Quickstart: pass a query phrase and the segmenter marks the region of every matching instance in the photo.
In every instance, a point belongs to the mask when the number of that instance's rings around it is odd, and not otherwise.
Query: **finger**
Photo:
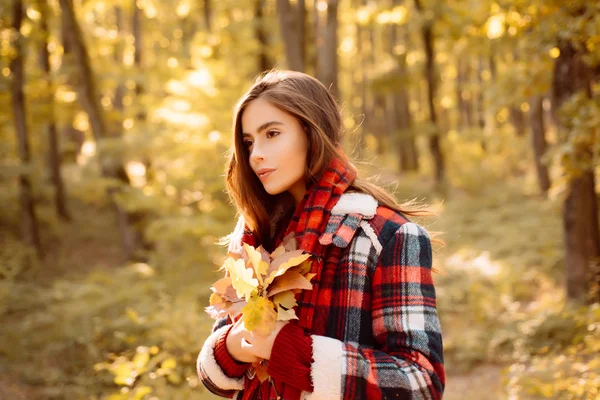
[[[252,344],[249,342],[244,338],[241,341],[241,348],[246,352],[252,355],[254,355],[253,350],[254,350]]]

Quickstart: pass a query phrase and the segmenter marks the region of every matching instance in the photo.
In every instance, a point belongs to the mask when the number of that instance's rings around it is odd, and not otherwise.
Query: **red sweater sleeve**
[[[245,374],[246,371],[250,365],[249,363],[242,363],[235,360],[229,353],[226,346],[226,339],[233,324],[230,328],[223,332],[216,342],[214,351],[215,359],[226,375],[231,378],[238,378]]]
[[[276,337],[267,369],[268,375],[289,385],[304,391],[313,392],[313,387],[310,372],[313,361],[312,354],[312,340],[310,336],[305,334],[302,328],[293,323],[287,323],[281,330]]]

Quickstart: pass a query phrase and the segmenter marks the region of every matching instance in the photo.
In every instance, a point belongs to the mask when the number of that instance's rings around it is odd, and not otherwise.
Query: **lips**
[[[272,174],[275,170],[276,169],[268,168],[264,168],[257,171],[257,174],[260,180],[264,180],[265,179]]]

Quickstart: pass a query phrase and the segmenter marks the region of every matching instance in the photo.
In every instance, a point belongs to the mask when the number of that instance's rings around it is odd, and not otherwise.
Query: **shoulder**
[[[417,232],[426,235],[426,231],[418,225],[413,223],[401,213],[384,205],[380,205],[374,197],[365,193],[344,193],[332,209],[325,231],[320,239],[320,243],[324,245],[333,244],[339,247],[347,247],[352,241],[361,236],[367,236],[379,252],[388,243],[400,234]]]

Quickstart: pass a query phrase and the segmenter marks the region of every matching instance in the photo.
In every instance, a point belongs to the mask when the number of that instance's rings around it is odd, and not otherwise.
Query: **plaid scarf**
[[[332,209],[357,176],[356,170],[350,163],[346,161],[344,153],[338,148],[340,156],[332,159],[319,180],[307,189],[307,193],[297,206],[284,234],[277,237],[275,243],[277,247],[288,234],[293,233],[298,245],[298,248],[313,255],[311,271],[317,275],[312,279],[313,289],[303,291],[299,294],[297,312],[299,326],[310,332],[312,327],[323,263],[326,247],[319,243],[319,238],[324,233]],[[245,387],[243,399],[268,398],[271,391],[271,384],[267,381],[261,384],[258,378],[253,378]],[[300,390],[283,384],[281,398],[300,399]],[[242,241],[254,246],[258,245],[254,235],[245,235]]]
[[[312,279],[313,285],[312,290],[302,292],[298,301],[298,324],[306,330],[311,330],[321,274],[321,269],[326,249],[323,245],[319,243],[319,239],[325,230],[331,211],[341,196],[353,182],[357,175],[355,168],[347,161],[334,157],[330,162],[319,181],[312,185],[298,205],[294,214],[283,236],[284,237],[293,232],[298,244],[298,248],[314,256],[311,271],[317,275]],[[344,154],[339,150],[341,156],[345,158]],[[277,245],[283,239],[279,238]]]

